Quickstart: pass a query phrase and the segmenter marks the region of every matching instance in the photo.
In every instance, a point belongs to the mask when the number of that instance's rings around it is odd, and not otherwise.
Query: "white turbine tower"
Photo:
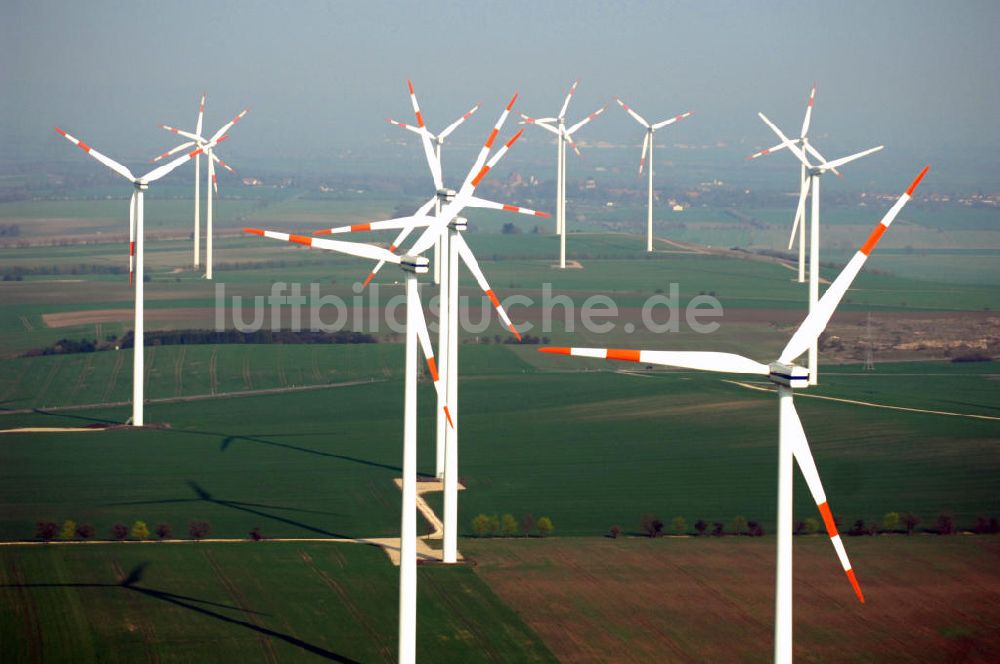
[[[805,218],[804,214],[806,196],[811,194],[811,202],[809,256],[809,308],[810,312],[814,309],[819,297],[820,251],[820,177],[828,171],[836,172],[838,167],[883,149],[882,145],[862,151],[846,157],[828,161],[811,145],[805,137],[811,115],[811,102],[803,126],[803,137],[797,140],[788,139],[783,132],[762,113],[757,114],[782,141],[778,145],[760,154],[769,153],[787,147],[800,162],[805,176],[803,180],[797,207],[796,220],[800,220],[799,229],[804,228]],[[815,339],[810,347],[808,360],[810,385],[818,385],[818,339]],[[814,164],[808,158],[806,151],[821,161]],[[805,151],[799,147],[799,142],[805,146]]]
[[[134,327],[132,413],[131,422],[132,426],[144,426],[144,420],[144,193],[149,184],[165,176],[176,168],[227,138],[224,134],[217,135],[209,142],[139,177],[134,176],[129,169],[57,127],[57,132],[95,159],[131,182],[135,188],[130,199],[129,216],[130,251],[129,262],[130,283],[134,285]],[[134,262],[134,279],[133,274],[133,258]]]
[[[350,255],[398,264],[406,274],[406,337],[404,375],[404,409],[401,516],[399,620],[399,661],[405,663],[416,662],[417,590],[416,557],[417,521],[416,499],[417,437],[417,344],[421,347],[436,389],[440,395],[443,388],[440,384],[418,290],[417,275],[428,273],[428,258],[416,255],[398,256],[382,248],[365,244],[323,239],[285,233],[247,228],[244,232],[270,238]]]
[[[560,268],[565,270],[566,237],[565,214],[565,182],[566,178],[565,147],[567,142],[580,157],[580,151],[571,138],[574,133],[606,110],[605,106],[592,113],[567,129],[565,125],[565,116],[572,97],[578,85],[579,79],[572,84],[569,91],[557,117],[535,118],[521,114],[522,120],[521,124],[534,124],[557,136],[557,157],[556,230],[560,237]]]
[[[479,109],[482,104],[478,103],[439,133],[435,135],[428,130],[426,126],[416,98],[412,81],[407,80],[411,100],[417,123],[416,127],[387,117],[388,122],[416,134],[421,137],[425,152],[434,179],[436,191],[441,189],[441,148],[446,138],[459,126]],[[442,256],[447,254],[447,248],[442,244],[446,239],[444,237],[435,245],[434,262],[434,282],[438,284],[442,283],[443,276],[442,269]],[[440,200],[435,200],[435,213],[440,212]]]
[[[223,135],[249,112],[249,108],[244,109],[229,122],[222,127],[210,138],[206,139],[201,134],[202,119],[205,97],[203,93],[196,129],[193,133],[182,130],[166,125],[159,125],[164,129],[190,140],[154,158],[155,162],[170,156],[193,145],[204,148],[207,161],[206,190],[206,269],[205,278],[211,280],[213,276],[213,198],[218,189],[215,168],[216,163],[235,174],[233,169],[214,153],[214,149],[210,145],[215,138]],[[199,208],[199,198],[198,171],[201,165],[196,161],[195,200],[195,266],[198,266],[200,249]]]
[[[332,234],[365,231],[403,229],[389,249],[394,250],[415,228],[425,227],[424,232],[406,253],[413,255],[421,254],[447,234],[448,266],[442,268],[442,295],[439,334],[439,355],[441,359],[441,371],[444,375],[446,400],[452,415],[451,426],[439,426],[437,470],[444,480],[444,537],[442,558],[445,563],[457,563],[458,399],[458,280],[459,259],[466,265],[508,329],[520,340],[520,336],[485,277],[474,255],[460,233],[466,228],[466,220],[458,215],[467,207],[497,209],[530,215],[548,217],[546,213],[490,201],[474,196],[474,191],[488,171],[492,169],[524,132],[519,131],[487,161],[492,146],[516,99],[516,93],[501,114],[459,191],[439,189],[437,197],[429,201],[413,216],[329,229],[318,232]],[[436,216],[428,216],[427,212],[437,199],[444,205]],[[381,263],[373,270],[372,275],[381,267]]]
[[[859,600],[863,603],[864,598],[838,532],[806,437],[792,400],[793,390],[808,386],[808,369],[793,363],[825,329],[839,303],[883,234],[906,203],[930,167],[924,168],[870,234],[868,238],[795,332],[777,360],[767,365],[739,355],[719,352],[657,351],[587,348],[540,348],[540,352],[613,360],[622,360],[665,366],[728,373],[764,375],[776,384],[779,404],[779,447],[775,648],[774,660],[783,664],[792,661],[792,503],[793,459],[797,462],[821,514],[829,536],[844,570]]]
[[[650,124],[632,108],[623,102],[620,98],[616,98],[617,103],[631,116],[646,129],[639,166],[639,172],[641,176],[646,160],[647,147],[649,154],[648,184],[647,223],[647,252],[653,252],[653,183],[654,165],[653,161],[654,135],[657,130],[677,122],[691,116],[693,112],[686,112],[655,124]]]

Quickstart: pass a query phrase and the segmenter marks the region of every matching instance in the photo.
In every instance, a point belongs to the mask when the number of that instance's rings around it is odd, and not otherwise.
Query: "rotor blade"
[[[628,361],[672,367],[729,373],[769,375],[770,371],[768,366],[736,354],[717,352],[677,351],[662,351],[586,348],[545,347],[539,348],[539,352],[600,359]]]
[[[383,248],[367,244],[323,239],[280,232],[248,228],[244,228],[243,232],[269,238],[285,241],[359,257],[385,261],[398,264],[402,261],[400,257]]]
[[[514,336],[521,342],[522,337],[511,321],[499,300],[487,281],[480,267],[476,258],[460,233],[453,233],[449,241],[456,243],[459,255],[472,273],[478,284],[490,300],[501,319]]]
[[[428,165],[430,169],[433,181],[436,189],[440,189],[443,187],[442,180],[441,168],[436,156],[432,141],[432,135],[426,127],[415,94],[414,88],[412,82],[408,79],[409,94],[414,113],[416,118],[422,145]]]
[[[203,147],[199,147],[192,151],[165,164],[147,173],[141,179],[148,183],[158,180],[192,158],[211,148],[220,143],[229,137],[223,135],[222,137],[207,144]]]
[[[468,174],[462,189],[465,190],[467,186],[472,180],[481,170],[486,162],[487,158],[495,140],[507,118],[519,94],[515,93],[499,117],[479,153],[473,165]]]
[[[807,440],[798,414],[792,401],[789,410],[781,410],[781,436],[790,441],[793,453],[813,497],[821,514],[829,536],[844,570],[860,602],[864,603],[864,597],[857,581],[835,523]]]
[[[208,161],[208,174],[214,193],[218,194],[217,177],[214,166],[214,160],[210,159]]]
[[[838,305],[865,262],[871,252],[894,219],[912,197],[913,193],[930,168],[929,164],[920,173],[876,226],[867,239],[820,299],[811,313],[805,318],[784,349],[779,359],[782,363],[790,363],[806,351],[824,330]]]
[[[467,203],[467,207],[494,209],[547,218],[551,216],[549,213],[537,211],[531,209],[505,204],[499,203],[476,197],[471,197]]]
[[[187,138],[192,141],[199,142],[205,142],[205,139],[200,134],[200,132],[196,133],[188,132],[165,124],[161,124],[160,127],[170,132],[181,136]]]
[[[193,141],[189,141],[155,157],[151,160],[151,164],[157,162],[176,153],[188,148],[196,143]]]
[[[645,164],[646,156],[651,138],[652,135],[650,131],[647,131],[644,137],[642,148],[642,152],[640,160],[639,169],[639,174],[642,175]]]
[[[407,306],[415,306],[416,331],[416,335],[421,346],[434,387],[441,398],[444,413],[450,426],[454,428],[450,412],[447,406],[444,385],[440,382],[431,342],[421,302],[417,301],[416,303],[407,302]]]
[[[625,103],[621,99],[616,97],[615,99],[620,106],[639,123],[648,129],[650,125],[645,119]]]
[[[564,118],[566,113],[568,109],[568,106],[580,80],[576,80],[572,85],[568,93],[560,111],[557,117],[560,118]]]
[[[521,114],[522,120],[520,124],[533,124],[559,136],[559,130],[555,127],[545,123],[549,121],[555,121],[554,118],[537,119]]]
[[[133,283],[136,230],[135,224],[136,218],[136,204],[137,194],[134,189],[130,199],[129,218],[129,281],[130,287]]]
[[[417,225],[426,225],[426,223],[420,224],[415,222],[427,219],[432,220],[436,217],[428,217],[427,214],[438,198],[434,197],[425,203],[412,215],[381,221],[337,227],[316,231],[314,235],[332,234],[401,228],[410,229]],[[404,235],[396,239],[390,251],[394,251],[396,246],[406,237]],[[391,222],[398,222],[412,220],[406,223],[394,226],[390,225],[382,226]]]
[[[573,141],[569,135],[564,133],[564,139],[573,150],[578,157],[582,157],[582,155],[577,144]]]
[[[805,204],[809,191],[810,181],[807,176],[801,180],[800,196],[799,197],[788,246],[790,251],[796,239],[796,234],[800,223],[805,223],[804,219],[805,215]]]
[[[815,82],[812,87],[807,106],[807,109],[804,118],[800,135],[803,138],[807,136],[810,124],[816,91]]]
[[[689,111],[660,122],[653,125],[653,130],[658,129],[680,121],[689,117],[694,113]]]
[[[571,135],[579,129],[590,122],[606,110],[607,106],[604,106],[592,113],[582,120],[565,131],[567,136]]]
[[[819,165],[820,170],[831,170],[837,167],[853,161],[873,153],[882,150],[884,146],[880,146],[882,145],[845,157],[829,162]]]
[[[522,135],[524,130],[520,129],[492,156],[486,164],[482,166],[477,175],[469,181],[463,186],[463,190],[466,196],[470,196],[472,192],[479,184],[488,172],[494,167],[510,148]]]
[[[214,151],[211,154],[211,159],[223,167],[230,172],[235,174],[237,172],[233,168],[229,166],[226,162],[216,155]]]
[[[74,137],[58,127],[54,130],[95,159],[131,182],[135,182],[136,179],[129,169],[103,154],[93,149],[88,145],[82,141]]]
[[[241,120],[250,110],[249,106],[243,110],[238,114],[228,123],[220,128],[212,137],[209,142],[219,140],[221,136],[227,133],[229,129]]]
[[[400,122],[390,118],[387,118],[387,121],[391,124],[395,125],[412,132],[422,136],[423,134],[420,128],[410,125],[406,123]]]
[[[395,252],[400,244],[406,239],[414,227],[410,226],[402,229],[395,239],[390,245],[388,249],[391,252]],[[386,261],[380,260],[370,272],[365,279],[362,285],[362,289],[366,288],[380,270],[384,265]],[[430,199],[415,212],[414,216],[423,216],[427,214],[438,198],[435,196]],[[322,232],[316,233],[321,235]]]
[[[204,112],[205,106],[206,94],[203,92],[201,96],[198,115],[197,117],[195,133],[200,136],[202,131]]]
[[[804,145],[805,151],[817,159],[821,163],[827,162],[826,158],[809,142],[805,142]],[[835,168],[828,169],[839,177],[842,177],[841,173]]]
[[[448,126],[438,134],[438,139],[443,140],[448,136],[460,125],[471,116],[480,108],[481,104],[478,103],[450,125]]]
[[[757,114],[772,130],[793,154],[808,168],[812,167],[805,155],[795,142],[787,138],[781,130],[775,125],[762,113]]]
[[[414,228],[428,226],[435,221],[436,217],[424,215],[417,215],[386,220],[336,227],[314,232],[314,235],[333,234],[387,230],[406,229],[410,230]]]
[[[752,160],[772,153],[786,148],[788,144],[784,143],[780,143],[770,148],[765,149],[753,154],[746,158],[748,160]]]

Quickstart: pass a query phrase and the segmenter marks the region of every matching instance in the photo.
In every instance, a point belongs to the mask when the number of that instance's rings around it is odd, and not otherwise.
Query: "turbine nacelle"
[[[148,189],[149,185],[145,180],[141,179],[136,179],[133,183],[137,191],[144,191]]]
[[[468,226],[468,222],[466,218],[461,216],[455,216],[449,224],[449,228],[456,231],[465,231]]]
[[[443,202],[450,202],[454,200],[458,193],[454,189],[441,188],[436,191],[437,198]]]
[[[428,272],[429,260],[424,256],[412,256],[408,255],[402,257],[400,261],[400,267],[406,272],[410,272],[416,274],[425,274]]]
[[[808,387],[809,383],[809,368],[791,364],[786,364],[779,362],[774,362],[769,365],[769,379],[774,383],[781,386],[792,388],[801,388]]]

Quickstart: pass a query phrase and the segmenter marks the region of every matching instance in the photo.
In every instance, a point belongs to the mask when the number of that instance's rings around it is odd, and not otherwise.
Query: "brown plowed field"
[[[492,589],[539,634],[562,662],[689,662],[771,661],[773,644],[774,538],[708,538],[618,539],[567,538],[469,541],[462,548]],[[891,536],[847,538],[846,545],[868,603],[859,605],[825,536],[797,537],[794,545],[795,657],[797,661],[869,661],[1000,662],[1000,537],[988,536]]]

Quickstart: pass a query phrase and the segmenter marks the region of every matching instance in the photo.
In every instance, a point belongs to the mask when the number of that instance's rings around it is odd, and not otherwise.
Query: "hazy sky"
[[[0,81],[0,139],[14,159],[59,157],[67,148],[51,130],[56,123],[112,155],[138,159],[170,145],[156,123],[193,125],[198,93],[208,90],[207,126],[216,128],[246,104],[254,109],[227,149],[258,159],[272,152],[315,157],[346,145],[362,147],[385,141],[392,131],[383,118],[411,119],[405,80],[412,77],[431,129],[441,128],[477,100],[486,103],[460,140],[480,141],[511,92],[520,91],[518,110],[541,116],[555,113],[574,78],[582,80],[569,116],[576,120],[619,95],[653,121],[690,109],[698,115],[677,128],[676,140],[697,143],[746,140],[750,147],[774,141],[755,113],[762,110],[791,133],[798,130],[811,82],[819,85],[813,134],[832,153],[879,143],[924,162],[949,146],[1000,145],[997,130],[1000,2],[540,2],[233,2],[61,2],[6,0],[0,9]],[[640,141],[638,127],[615,106],[583,138]]]

